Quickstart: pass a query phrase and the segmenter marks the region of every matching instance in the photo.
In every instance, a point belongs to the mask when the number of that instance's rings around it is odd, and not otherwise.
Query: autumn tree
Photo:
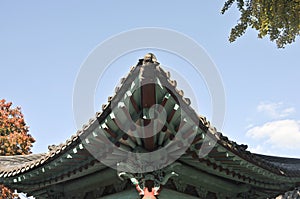
[[[23,155],[30,154],[32,145],[35,141],[33,137],[28,133],[29,129],[24,120],[24,117],[21,111],[20,107],[13,108],[11,102],[6,102],[3,98],[0,102],[0,155],[4,156],[15,155]],[[7,188],[2,185],[0,185],[2,197],[0,193],[0,198],[11,198],[11,192]]]
[[[258,37],[261,38],[268,36],[271,41],[275,41],[278,48],[284,48],[286,45],[294,42],[296,38],[300,33],[300,0],[227,0],[221,12],[223,14],[236,2],[240,15],[239,21],[236,26],[232,28],[229,38],[229,41],[232,42],[244,34],[248,27],[258,30]]]

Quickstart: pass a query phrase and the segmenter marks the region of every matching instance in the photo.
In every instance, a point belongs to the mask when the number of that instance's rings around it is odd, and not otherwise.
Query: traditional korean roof
[[[97,112],[94,117],[75,134],[63,144],[51,147],[47,153],[16,156],[0,156],[0,182],[14,189],[43,198],[64,193],[63,198],[69,198],[80,193],[91,194],[102,196],[128,188],[128,183],[121,182],[118,178],[115,171],[102,162],[102,158],[110,158],[113,165],[125,157],[107,148],[103,135],[115,146],[126,152],[133,152],[137,153],[150,152],[167,147],[170,154],[180,153],[180,157],[175,161],[181,165],[175,168],[180,177],[170,180],[166,187],[198,197],[205,197],[212,194],[219,198],[245,197],[252,198],[260,198],[275,197],[300,185],[300,159],[284,158],[251,153],[247,150],[247,146],[232,141],[214,128],[206,118],[197,114],[190,104],[190,100],[184,97],[183,91],[177,89],[177,82],[171,79],[169,72],[164,71],[156,60],[141,59],[136,66],[132,67],[128,75],[121,79],[121,85],[115,89],[115,95],[108,98],[108,103],[102,106],[102,112]],[[167,114],[166,122],[157,134],[149,137],[139,138],[133,135],[135,129],[132,125],[126,126],[126,132],[117,124],[126,124],[130,118],[138,125],[146,125],[150,117],[149,109],[152,104],[158,104],[164,108]],[[204,157],[198,156],[202,149],[210,149],[209,153]],[[188,142],[189,146],[182,155],[180,149]],[[126,98],[129,104],[122,105]],[[118,110],[114,109],[114,104],[118,104]],[[188,139],[192,136],[192,140]],[[215,140],[216,144],[212,144]]]

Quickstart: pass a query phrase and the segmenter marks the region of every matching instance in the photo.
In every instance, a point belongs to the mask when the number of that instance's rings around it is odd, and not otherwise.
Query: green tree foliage
[[[239,21],[236,26],[232,28],[229,39],[230,43],[234,41],[239,37],[243,35],[248,27],[255,28],[258,32],[259,39],[268,35],[271,41],[275,41],[279,49],[280,48],[284,48],[286,45],[294,42],[296,38],[300,33],[300,0],[227,0],[222,8],[221,13],[223,14],[236,2],[238,10],[240,11],[240,16]]]
[[[12,102],[6,102],[3,98],[0,102],[0,155],[4,156],[15,155],[23,155],[30,154],[32,145],[35,141],[33,137],[29,133],[28,135],[29,128],[26,124],[20,107],[12,108]],[[12,192],[7,188],[0,184],[0,199],[5,198],[12,198]]]

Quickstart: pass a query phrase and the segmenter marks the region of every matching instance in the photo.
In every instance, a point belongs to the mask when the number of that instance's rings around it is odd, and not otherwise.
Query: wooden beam
[[[204,187],[208,190],[217,193],[217,192],[232,193],[242,193],[247,192],[250,190],[250,186],[245,184],[235,184],[224,178],[219,177],[202,171],[186,165],[182,165],[174,172],[178,173],[181,180],[189,184],[197,187],[199,186]]]
[[[151,83],[149,83],[141,86],[141,98],[142,106],[143,110],[148,109],[154,105],[156,104],[156,103],[155,84]],[[154,136],[154,132],[153,126],[148,126],[154,123],[149,121],[151,120],[144,119],[143,121],[143,125],[146,126],[147,126],[144,130],[145,135],[149,135],[147,136],[148,137],[143,139],[144,143],[145,149],[149,151],[154,151],[155,149]],[[148,136],[151,135],[153,135],[153,136]]]

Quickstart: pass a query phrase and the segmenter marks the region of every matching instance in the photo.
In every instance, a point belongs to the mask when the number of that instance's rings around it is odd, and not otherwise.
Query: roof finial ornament
[[[150,63],[157,63],[157,59],[155,55],[152,53],[147,53],[144,57],[143,64]]]

